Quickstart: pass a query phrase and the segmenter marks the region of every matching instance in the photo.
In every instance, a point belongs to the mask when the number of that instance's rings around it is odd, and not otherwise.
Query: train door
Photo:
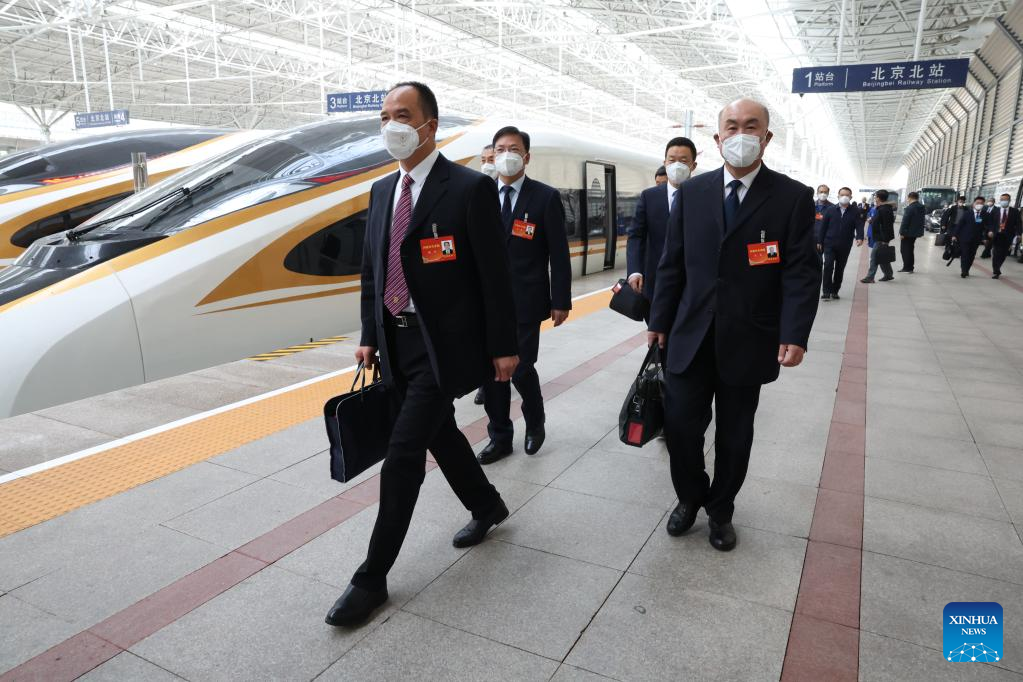
[[[583,275],[599,272],[614,268],[617,239],[617,221],[615,166],[607,163],[586,161],[584,171],[584,183],[583,222]]]

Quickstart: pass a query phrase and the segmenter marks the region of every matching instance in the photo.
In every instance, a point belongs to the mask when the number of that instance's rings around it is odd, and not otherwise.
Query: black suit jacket
[[[984,210],[980,212],[981,223],[976,222],[974,210],[971,208],[960,216],[948,233],[957,238],[961,244],[977,244],[987,237],[987,233],[995,224],[990,213]]]
[[[871,227],[872,236],[875,243],[882,242],[890,242],[894,240],[895,236],[895,232],[894,223],[895,219],[894,210],[890,204],[882,204],[877,207]]]
[[[632,222],[628,230],[627,253],[627,275],[638,273],[644,276],[643,294],[649,301],[654,298],[657,266],[662,255],[666,237],[669,214],[669,208],[667,198],[670,184],[666,184],[645,189],[640,195]]]
[[[806,347],[817,308],[821,273],[813,239],[815,209],[810,188],[763,165],[743,200],[733,230],[724,235],[723,169],[697,176],[683,183],[670,215],[667,242],[657,273],[658,283],[651,311],[650,330],[669,334],[667,370],[679,374],[688,368],[711,324],[715,324],[715,344],[718,376],[729,385],[757,385],[773,381],[780,374],[777,353],[780,342]],[[779,264],[750,266],[747,245],[760,243],[762,231],[766,242],[777,241],[781,259]]]
[[[851,204],[846,209],[843,216],[840,205],[835,204],[826,209],[821,223],[818,243],[825,247],[847,250],[851,249],[853,240],[864,240],[863,226],[864,216],[860,208]]]
[[[537,323],[550,318],[552,309],[571,310],[571,264],[565,224],[564,208],[558,190],[548,185],[525,177],[512,214],[512,220],[525,220],[536,225],[533,240],[512,235],[512,223],[504,226],[511,269],[516,315],[519,323]]]
[[[821,232],[823,218],[827,211],[827,210],[836,205],[829,201],[824,201],[823,203],[815,202],[814,206],[815,210],[814,221],[814,232],[816,243],[823,244]]]
[[[501,235],[501,222],[494,180],[454,163],[439,155],[423,186],[401,248],[401,260],[407,284],[419,318],[434,374],[442,391],[453,398],[475,390],[493,370],[492,358],[517,354],[517,331],[507,255]],[[384,330],[385,311],[383,299],[394,193],[399,175],[394,173],[372,184],[363,255],[361,299],[362,332],[361,345],[378,347],[385,381],[394,380]],[[456,260],[424,265],[419,240],[433,238],[433,224],[440,236],[454,236]]]
[[[1011,207],[1004,209],[997,207],[993,210],[989,231],[994,232],[997,238],[999,234],[999,229],[1002,211],[1007,209],[1008,213],[1007,220],[1003,238],[1011,239],[1014,236],[1019,236],[1023,231],[1023,221],[1021,221],[1021,214],[1019,208]]]
[[[899,234],[906,237],[913,237],[918,238],[924,236],[925,226],[925,208],[919,201],[915,201],[904,208]]]

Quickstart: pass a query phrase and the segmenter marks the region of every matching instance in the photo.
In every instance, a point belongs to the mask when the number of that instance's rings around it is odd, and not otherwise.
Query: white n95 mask
[[[690,168],[686,164],[679,162],[674,162],[667,166],[665,170],[668,178],[673,185],[678,185],[689,178],[691,174]]]
[[[508,177],[514,176],[522,170],[523,166],[523,157],[514,152],[500,152],[495,159],[495,165],[497,170],[501,176]]]
[[[390,155],[395,159],[400,161],[409,158],[420,147],[424,144],[419,142],[417,131],[425,126],[428,122],[416,128],[404,123],[390,120],[381,129],[381,134],[384,146]]]
[[[761,143],[760,138],[754,135],[740,133],[727,138],[721,141],[721,154],[724,160],[735,168],[743,168],[751,165],[759,158],[761,151]]]
[[[851,202],[851,198],[847,196],[841,195],[838,199],[839,204],[842,206],[848,206]]]
[[[496,165],[492,163],[483,163],[481,166],[481,172],[486,175],[493,179],[497,179],[499,175],[497,171]]]

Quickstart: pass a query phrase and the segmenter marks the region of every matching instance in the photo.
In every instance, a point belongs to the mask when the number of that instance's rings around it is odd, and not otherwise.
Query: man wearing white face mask
[[[509,382],[518,362],[511,282],[501,230],[495,183],[473,170],[447,160],[437,149],[438,107],[432,91],[422,83],[408,82],[395,85],[384,98],[381,113],[383,145],[398,162],[398,170],[373,183],[366,222],[361,287],[362,337],[355,358],[370,369],[379,361],[384,379],[395,397],[397,413],[380,474],[380,503],[365,562],[356,571],[348,588],[327,613],[327,624],[347,627],[364,622],[387,600],[387,574],[395,562],[408,529],[425,472],[427,448],[431,452],[448,483],[473,519],[453,537],[454,547],[467,547],[482,542],[490,528],[508,518],[508,509],[484,473],[454,418],[453,399],[474,390],[488,377]]]
[[[628,283],[637,293],[641,293],[649,300],[653,299],[655,289],[656,269],[663,252],[669,213],[678,189],[696,168],[697,151],[694,143],[686,137],[677,137],[666,143],[664,167],[667,175],[667,183],[646,189],[641,194],[637,203],[633,220],[628,231],[627,258]]]
[[[498,177],[497,169],[494,163],[495,157],[494,146],[490,144],[484,147],[481,153],[481,172],[496,181]]]
[[[822,242],[821,235],[821,225],[824,215],[829,208],[835,204],[829,201],[830,189],[826,184],[818,185],[815,206],[815,218],[814,229],[815,241],[819,246]],[[818,253],[822,252],[818,245]]]
[[[722,169],[695,177],[681,185],[670,215],[664,254],[657,270],[657,283],[649,325],[649,343],[668,349],[664,361],[664,433],[670,457],[671,477],[680,502],[668,519],[667,533],[680,536],[693,525],[700,506],[707,508],[711,544],[717,550],[728,551],[736,547],[736,532],[731,522],[736,497],[746,476],[761,385],[776,380],[780,366],[795,367],[802,361],[818,305],[817,292],[821,274],[813,238],[814,206],[811,188],[765,167],[760,158],[771,137],[768,108],[752,99],[741,99],[726,106],[719,115],[719,130],[715,137],[725,164]],[[704,435],[711,419],[712,402],[716,413],[714,479],[711,483],[704,466]]]
[[[493,138],[503,227],[511,269],[520,362],[511,380],[522,398],[521,408],[525,424],[524,452],[533,456],[545,441],[545,413],[539,378],[534,365],[538,356],[541,323],[551,317],[556,327],[568,318],[571,307],[571,268],[564,209],[559,192],[554,188],[525,176],[530,158],[530,136],[513,125],[497,130]],[[481,464],[490,464],[512,453],[514,432],[510,412],[511,391],[507,383],[488,381],[484,387],[484,402],[489,419],[488,430],[490,441],[478,455]]]

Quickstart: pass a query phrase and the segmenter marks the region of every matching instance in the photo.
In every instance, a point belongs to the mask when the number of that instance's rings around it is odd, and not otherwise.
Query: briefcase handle
[[[662,363],[661,354],[659,345],[655,342],[648,349],[646,357],[637,374],[637,378],[643,376],[644,374],[651,365],[661,365]]]
[[[364,391],[367,387],[366,380],[366,374],[364,362],[360,361],[357,367],[356,373],[353,379],[353,383],[350,391],[354,391],[361,378],[361,384],[360,391]],[[375,363],[373,367],[372,379],[370,383],[370,386],[380,380],[380,371],[379,364]]]

